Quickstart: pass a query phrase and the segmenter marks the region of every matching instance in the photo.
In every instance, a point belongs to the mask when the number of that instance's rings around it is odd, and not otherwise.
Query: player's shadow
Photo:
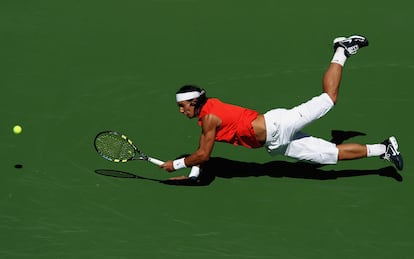
[[[209,185],[218,177],[228,179],[232,178],[255,177],[260,177],[265,176],[277,178],[285,177],[318,180],[333,180],[341,178],[374,175],[391,178],[399,182],[403,182],[403,178],[394,167],[390,166],[378,169],[368,170],[322,170],[323,165],[312,164],[304,162],[273,161],[263,164],[257,163],[236,161],[218,157],[213,157],[207,162],[203,164],[201,173],[197,181],[187,180],[166,180],[161,182],[165,184],[176,185],[203,186]],[[340,144],[349,139],[356,136],[365,136],[365,133],[355,131],[331,130],[332,137],[331,142],[336,144]]]
[[[361,132],[355,131],[351,131],[335,130],[331,130],[331,133],[332,139],[329,141],[336,144],[342,144],[344,141],[349,139],[353,137],[360,136],[366,136],[366,134]]]
[[[368,170],[322,170],[320,165],[316,165],[303,162],[272,161],[264,164],[257,163],[236,161],[218,157],[213,157],[203,165],[201,173],[198,180],[195,182],[191,180],[165,180],[160,182],[165,184],[176,185],[181,185],[204,186],[209,185],[217,178],[229,179],[234,178],[259,177],[266,176],[276,178],[281,178],[285,177],[290,178],[295,178],[315,180],[333,180],[343,178],[362,176],[373,175],[391,178],[401,183],[404,180],[394,167],[390,166],[378,169]]]

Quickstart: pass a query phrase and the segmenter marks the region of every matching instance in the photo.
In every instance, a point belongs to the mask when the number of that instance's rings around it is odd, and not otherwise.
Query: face
[[[196,117],[195,112],[195,107],[192,105],[190,104],[193,102],[189,101],[179,101],[181,102],[177,102],[177,104],[179,108],[179,112],[186,116],[187,117],[191,119],[192,118]]]

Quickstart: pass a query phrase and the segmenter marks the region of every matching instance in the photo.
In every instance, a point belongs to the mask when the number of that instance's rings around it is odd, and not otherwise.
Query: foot
[[[354,35],[347,38],[343,37],[339,37],[334,39],[333,44],[334,42],[334,48],[335,52],[338,47],[341,47],[345,49],[345,55],[348,57],[357,53],[357,52],[360,48],[368,46],[368,41],[365,37],[357,35]]]
[[[392,136],[382,142],[386,147],[386,152],[382,155],[379,157],[382,159],[387,160],[391,162],[395,165],[398,170],[402,170],[403,168],[403,160],[402,156],[398,150],[398,145],[397,141],[395,137]]]

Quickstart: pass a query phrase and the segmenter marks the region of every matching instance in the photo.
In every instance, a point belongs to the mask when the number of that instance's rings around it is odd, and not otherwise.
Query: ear
[[[192,106],[196,106],[197,104],[197,99],[193,99],[192,101],[191,99],[190,105]]]

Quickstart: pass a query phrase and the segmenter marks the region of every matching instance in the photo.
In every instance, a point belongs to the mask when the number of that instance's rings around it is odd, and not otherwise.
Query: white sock
[[[373,144],[369,145],[366,145],[367,149],[367,157],[378,156],[379,156],[385,153],[386,149],[386,146],[383,144]]]
[[[197,178],[199,176],[200,172],[200,168],[197,166],[193,166],[191,169],[190,173],[188,177],[191,178]]]
[[[335,52],[333,57],[331,63],[336,63],[342,65],[340,66],[344,66],[345,62],[346,62],[347,58],[345,54],[345,49],[341,47],[338,47]]]

